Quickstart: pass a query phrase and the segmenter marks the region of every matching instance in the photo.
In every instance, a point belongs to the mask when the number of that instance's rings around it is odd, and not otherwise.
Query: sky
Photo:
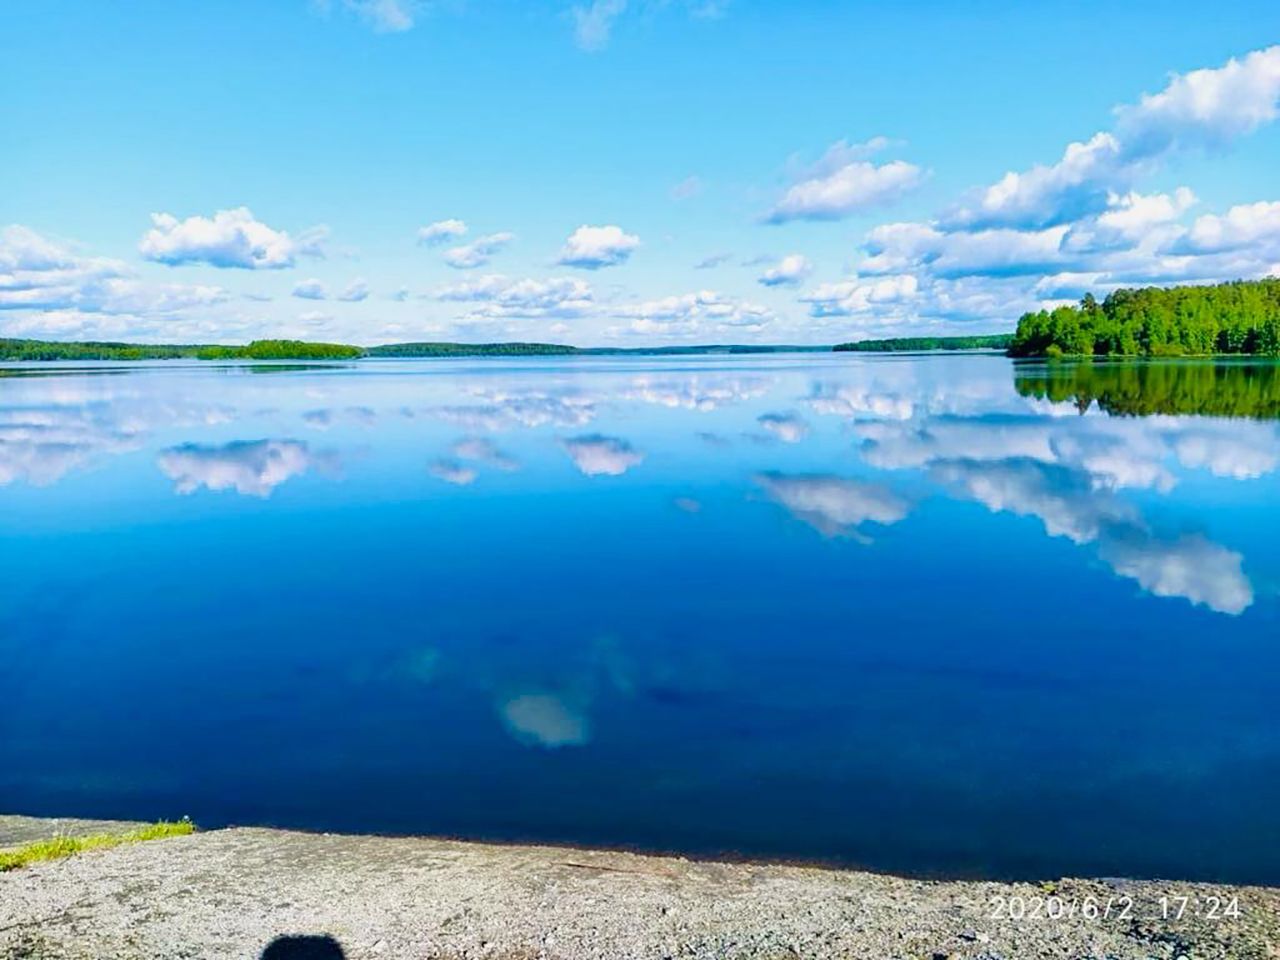
[[[927,0],[910,4],[712,0],[279,0],[252,2],[44,0],[0,5],[0,76],[5,119],[0,137],[0,337],[230,343],[272,336],[366,344],[419,340],[518,340],[613,346],[695,343],[830,343],[871,337],[1008,332],[1022,313],[1123,287],[1280,276],[1280,4],[1272,2],[1155,2]]]

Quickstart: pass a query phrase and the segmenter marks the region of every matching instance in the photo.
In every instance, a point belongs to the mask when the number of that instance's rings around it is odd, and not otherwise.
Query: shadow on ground
[[[307,935],[305,936],[284,936],[276,938],[262,952],[260,960],[345,960],[345,953],[337,940],[327,935]]]

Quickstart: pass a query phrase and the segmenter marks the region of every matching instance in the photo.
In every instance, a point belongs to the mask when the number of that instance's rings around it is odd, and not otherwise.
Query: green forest
[[[78,360],[141,360],[191,358],[196,356],[201,347],[197,345],[145,345],[108,342],[52,342],[24,339],[0,339],[0,360],[17,361]]]
[[[255,360],[349,359],[357,359],[366,353],[362,348],[350,345],[289,340],[255,340],[244,346],[207,346],[199,348],[194,355],[200,360],[242,359]]]
[[[988,349],[1007,350],[1013,341],[1013,335],[1007,334],[980,336],[924,337],[915,337],[867,340],[838,344],[831,349],[838,352],[916,352],[958,350],[975,350]]]
[[[1209,285],[1115,290],[1100,303],[1090,294],[1077,305],[1024,314],[1020,319],[1008,352],[1015,357],[1101,356],[1138,356],[1161,357],[1225,355],[1280,355],[1280,278]]]
[[[1242,361],[1139,363],[1081,362],[1014,367],[1015,387],[1020,395],[1058,402],[1071,402],[1083,414],[1094,404],[1106,413],[1119,416],[1143,416],[1156,414],[1213,416],[1264,419],[1280,418],[1280,366],[1275,363]]]

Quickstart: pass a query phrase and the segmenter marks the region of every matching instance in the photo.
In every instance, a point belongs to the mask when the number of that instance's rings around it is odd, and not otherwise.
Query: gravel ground
[[[485,958],[507,960],[542,958],[806,958],[1020,960],[1027,958],[1280,958],[1280,890],[1159,882],[1063,880],[1051,885],[919,881],[857,872],[775,865],[707,863],[613,852],[416,839],[325,835],[238,828],[124,846],[0,874],[0,956],[14,958],[272,958]],[[1182,920],[1160,920],[1160,897],[1190,897]],[[995,897],[1040,916],[992,916]],[[1215,896],[1222,912],[1237,898],[1240,918],[1208,919]],[[1047,920],[1046,902],[1054,909],[1075,914]],[[314,939],[275,943],[280,936],[308,936]]]

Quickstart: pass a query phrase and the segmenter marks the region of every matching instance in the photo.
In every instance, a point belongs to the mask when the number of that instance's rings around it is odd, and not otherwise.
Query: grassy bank
[[[0,850],[0,872],[17,869],[38,862],[58,859],[86,851],[100,849],[170,837],[190,835],[195,829],[194,824],[187,818],[175,822],[161,821],[126,833],[104,833],[81,836],[60,836],[34,842],[9,850]]]

